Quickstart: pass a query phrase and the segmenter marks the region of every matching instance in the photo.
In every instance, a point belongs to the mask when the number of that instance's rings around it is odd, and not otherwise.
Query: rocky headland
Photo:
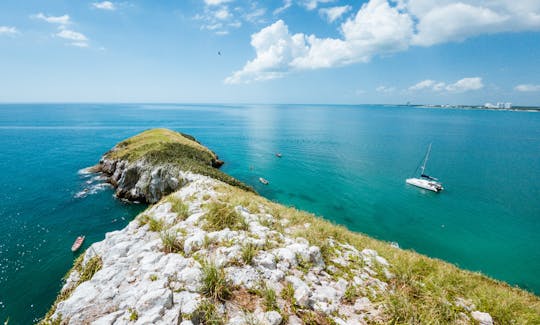
[[[103,156],[95,170],[107,174],[118,197],[152,204],[122,230],[107,233],[104,240],[93,244],[75,261],[55,302],[40,324],[389,324],[540,324],[540,300],[536,296],[479,274],[461,270],[451,265],[347,230],[313,215],[277,204],[260,197],[247,186],[215,169],[221,164],[216,155],[189,136],[163,129],[154,129],[125,140]]]

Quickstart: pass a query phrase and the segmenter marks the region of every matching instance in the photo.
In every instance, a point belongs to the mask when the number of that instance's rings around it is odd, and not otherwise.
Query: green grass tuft
[[[225,301],[231,298],[232,290],[232,286],[230,282],[226,279],[226,275],[224,269],[216,266],[213,262],[203,261],[202,264],[202,284],[201,291],[204,295],[217,301]]]
[[[219,202],[210,202],[207,207],[207,212],[205,216],[206,222],[203,228],[208,231],[217,231],[222,230],[226,228],[233,230],[247,230],[247,225],[243,217],[230,205],[225,203]]]
[[[164,221],[160,219],[160,220],[153,218],[150,217],[148,221],[149,229],[150,231],[159,232],[163,230],[165,226],[165,225]]]
[[[243,260],[245,264],[250,265],[252,262],[254,257],[257,255],[258,251],[257,247],[254,244],[250,242],[248,243],[242,247],[241,252],[242,260]]]
[[[183,202],[182,201],[182,200],[172,195],[169,195],[166,199],[167,202],[171,203],[171,212],[176,213],[177,215],[177,220],[182,221],[188,218],[189,216],[189,206]]]
[[[163,231],[160,233],[160,237],[162,241],[163,247],[163,251],[166,253],[178,253],[183,251],[183,247],[184,245],[182,241],[178,239],[178,235],[176,231],[168,230],[170,231]]]

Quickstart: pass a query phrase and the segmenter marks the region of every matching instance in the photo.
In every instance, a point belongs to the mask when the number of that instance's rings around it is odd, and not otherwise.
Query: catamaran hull
[[[415,186],[432,191],[437,192],[437,193],[443,190],[443,188],[441,184],[436,182],[423,179],[415,178],[408,178],[410,179],[406,179],[406,183]]]

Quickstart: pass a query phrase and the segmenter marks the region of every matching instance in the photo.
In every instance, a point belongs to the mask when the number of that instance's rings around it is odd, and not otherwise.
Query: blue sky
[[[1,0],[0,5],[0,102],[186,102],[221,103],[390,103],[481,104],[488,102],[508,101],[518,105],[540,105],[540,0],[461,0],[380,0],[358,1],[322,0],[278,0],[272,1],[206,0],[146,1]]]

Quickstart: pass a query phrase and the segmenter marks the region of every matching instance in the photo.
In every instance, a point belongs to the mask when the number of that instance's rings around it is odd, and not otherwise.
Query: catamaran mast
[[[432,143],[430,143],[428,149],[428,150],[424,159],[424,161],[421,167],[421,175],[424,175],[424,171],[428,160],[431,149]]]

